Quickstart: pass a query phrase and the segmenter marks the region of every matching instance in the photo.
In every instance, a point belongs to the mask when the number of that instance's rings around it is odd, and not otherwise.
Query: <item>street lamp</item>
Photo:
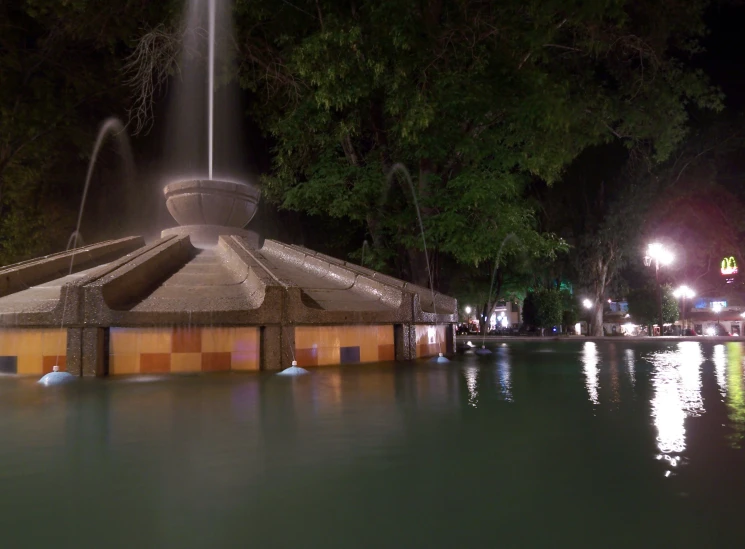
[[[690,299],[695,296],[695,292],[687,286],[683,285],[674,291],[673,296],[679,299],[682,298],[682,323],[684,331],[687,327],[685,321],[686,299]]]
[[[660,265],[665,266],[670,265],[673,261],[674,257],[672,253],[659,243],[651,243],[647,249],[647,253],[644,258],[644,262],[645,266],[650,266],[654,262],[655,270],[655,278],[657,286],[657,290],[658,311],[660,331],[660,337],[663,332],[662,297],[659,279],[659,271]]]
[[[583,305],[586,309],[590,309],[594,306],[593,305],[592,301],[588,299],[584,299],[583,301]]]

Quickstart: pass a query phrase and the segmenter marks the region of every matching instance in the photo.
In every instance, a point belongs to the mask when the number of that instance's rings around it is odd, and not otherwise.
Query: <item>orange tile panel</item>
[[[140,373],[167,373],[171,371],[171,353],[140,353]]]
[[[233,342],[231,350],[233,352],[245,353],[246,352],[254,352],[258,354],[259,344],[259,328],[233,328]]]
[[[137,351],[141,354],[167,354],[171,352],[172,346],[172,330],[165,328],[157,328],[153,329],[148,328],[144,329],[138,329],[137,346]]]
[[[211,328],[202,328],[202,352],[217,353],[230,353],[233,349],[234,334],[232,328],[218,327]]]
[[[259,370],[259,366],[258,353],[254,352],[233,352],[231,356],[231,370],[244,371]]]
[[[59,371],[66,371],[66,355],[60,355],[59,357],[55,355],[44,355],[42,358],[42,373],[44,374],[49,373],[53,371],[53,365],[59,365]]]
[[[201,367],[202,371],[210,372],[221,371],[229,371],[231,368],[231,352],[203,352],[201,356]]]
[[[43,370],[43,356],[38,352],[37,354],[21,354],[17,356],[17,374],[22,375],[41,375]]]
[[[337,344],[336,346],[322,347],[318,347],[318,365],[335,365],[340,364],[340,348]]]
[[[384,345],[378,345],[378,360],[383,361],[390,361],[395,360],[395,345],[391,344]]]
[[[377,326],[377,336],[379,345],[394,344],[394,331],[392,325],[383,325],[381,326]]]
[[[202,336],[200,328],[174,327],[172,333],[172,346],[171,351],[174,353],[199,353],[202,349]]]
[[[170,372],[200,372],[202,369],[202,360],[201,353],[197,352],[187,353],[175,352],[171,354],[171,365]]]
[[[112,354],[109,358],[109,375],[124,375],[140,373],[140,355],[133,353],[121,353],[119,354]]]
[[[337,328],[337,332],[339,340],[340,346],[343,347],[360,346],[360,343],[364,327],[356,326],[342,326]]]
[[[67,343],[67,329],[51,329],[42,331],[41,354],[47,356],[60,354],[61,355],[66,355]]]
[[[295,354],[295,358],[298,362],[298,366],[317,366],[318,362],[317,349],[311,348],[307,348],[303,349],[296,349]]]

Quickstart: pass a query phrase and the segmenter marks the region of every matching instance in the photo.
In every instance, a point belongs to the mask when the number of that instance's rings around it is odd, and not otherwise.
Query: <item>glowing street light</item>
[[[659,315],[660,337],[663,332],[662,299],[660,282],[659,281],[659,271],[660,265],[667,266],[671,264],[675,256],[660,243],[650,243],[647,249],[647,252],[644,258],[644,262],[645,266],[655,265],[655,277],[657,285],[658,315]]]
[[[719,330],[720,322],[720,313],[722,309],[722,304],[718,302],[715,302],[712,307],[713,311],[716,313],[717,317],[717,327]],[[719,331],[717,331],[717,336],[719,333]]]
[[[674,260],[674,255],[661,244],[659,243],[651,243],[647,249],[647,254],[645,258],[645,265],[650,266],[652,261],[654,261],[658,270],[659,265],[666,266],[670,265]]]
[[[674,297],[678,299],[682,298],[682,321],[683,329],[686,329],[687,327],[685,323],[686,299],[690,299],[696,296],[695,292],[687,286],[683,285],[676,289],[673,293]]]
[[[464,308],[466,314],[469,315],[471,314],[472,310],[470,306],[466,306],[465,309]]]
[[[584,299],[582,303],[583,303],[583,305],[586,309],[590,309],[594,306],[593,305],[592,301],[588,299]]]

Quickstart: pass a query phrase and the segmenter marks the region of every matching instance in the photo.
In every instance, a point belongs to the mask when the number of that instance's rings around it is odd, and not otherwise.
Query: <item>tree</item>
[[[653,160],[665,159],[685,135],[688,105],[718,108],[721,99],[699,71],[688,69],[681,59],[697,52],[697,40],[706,31],[701,18],[706,2],[669,0],[614,3],[575,0],[558,4],[512,0],[501,2],[432,0],[424,2],[374,0],[362,3],[337,0],[302,0],[278,4],[272,0],[237,0],[235,8],[239,84],[256,95],[253,113],[275,141],[273,170],[264,180],[264,194],[284,207],[343,218],[367,231],[377,257],[387,256],[393,268],[419,283],[428,283],[415,205],[418,201],[435,274],[443,253],[462,263],[494,262],[506,234],[517,233],[524,249],[537,256],[554,254],[558,239],[538,229],[531,201],[525,200],[525,187],[536,179],[556,181],[565,167],[587,146],[617,140],[632,148],[644,148]],[[396,162],[406,166],[414,178],[388,175]]]
[[[2,83],[0,87],[0,265],[10,263],[38,253],[47,252],[53,244],[63,244],[72,231],[86,161],[100,121],[118,110],[124,111],[125,90],[122,85],[122,53],[140,25],[168,13],[165,4],[124,1],[113,6],[92,2],[73,2],[9,0],[0,4],[0,71]]]
[[[547,289],[543,288],[531,292],[527,295],[523,305],[523,314],[524,322],[528,325],[540,328],[550,328],[562,324],[562,317],[564,309],[562,293],[555,289]]]
[[[653,283],[649,285],[630,291],[627,298],[629,310],[632,320],[641,325],[652,325],[658,322],[657,289]],[[678,320],[679,314],[678,301],[673,295],[673,290],[671,286],[667,285],[662,286],[662,314],[664,323],[672,323]]]
[[[562,324],[565,328],[565,330],[569,330],[574,327],[576,323],[580,321],[580,312],[577,297],[567,290],[561,290],[562,304]]]

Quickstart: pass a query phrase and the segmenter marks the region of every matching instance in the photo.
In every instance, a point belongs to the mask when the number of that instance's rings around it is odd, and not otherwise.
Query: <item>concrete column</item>
[[[294,326],[289,326],[267,326],[261,327],[260,347],[260,369],[278,371],[290,367],[292,363],[295,345],[295,330]]]
[[[106,328],[89,328],[87,327],[82,329],[82,375],[85,377],[101,377],[108,375],[108,353],[107,344],[108,336]]]
[[[416,330],[414,325],[408,324],[395,324],[394,329],[395,359],[398,361],[412,360],[416,358]]]
[[[82,328],[67,328],[67,335],[66,368],[67,372],[75,376],[82,376]]]

